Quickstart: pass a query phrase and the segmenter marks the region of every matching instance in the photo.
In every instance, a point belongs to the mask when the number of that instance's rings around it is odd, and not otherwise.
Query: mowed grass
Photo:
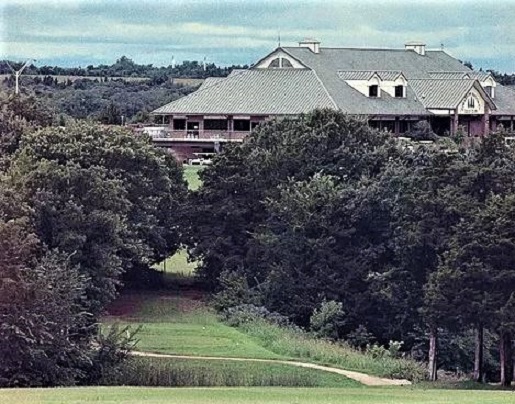
[[[189,404],[289,404],[297,403],[326,404],[454,404],[512,404],[515,399],[515,392],[440,390],[421,390],[405,388],[277,388],[273,387],[243,388],[154,388],[132,387],[87,387],[81,388],[34,389],[0,389],[0,402],[12,404],[72,404],[93,402],[135,404],[143,403],[162,404],[166,403]]]
[[[178,277],[192,277],[194,274],[197,266],[197,262],[188,262],[188,255],[186,249],[181,249],[175,254],[164,261],[158,264],[154,265],[155,269],[168,274]]]
[[[239,331],[220,322],[214,313],[210,310],[199,300],[173,295],[139,294],[122,296],[116,305],[123,305],[123,299],[127,300],[127,305],[132,311],[121,316],[108,316],[103,321],[105,328],[114,323],[138,326],[142,327],[137,336],[139,340],[136,350],[160,353],[201,356],[216,356],[270,359],[284,357],[272,352],[260,345],[257,340]]]
[[[191,190],[197,190],[201,185],[201,181],[199,177],[199,172],[203,170],[206,166],[198,166],[187,165],[183,166],[183,172],[184,178],[187,182],[188,184],[188,188]]]

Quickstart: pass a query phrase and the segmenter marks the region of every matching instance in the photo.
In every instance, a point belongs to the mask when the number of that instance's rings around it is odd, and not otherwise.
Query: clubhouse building
[[[496,83],[490,73],[472,70],[442,50],[428,50],[422,42],[409,42],[402,49],[324,48],[317,40],[304,40],[296,47],[279,47],[246,70],[235,70],[227,78],[207,78],[197,91],[161,107],[151,113],[160,117],[163,126],[147,129],[156,143],[173,150],[181,160],[218,150],[227,142],[241,141],[260,122],[274,117],[299,115],[317,108],[329,108],[353,115],[366,116],[370,125],[399,136],[410,130],[412,125],[421,120],[428,120],[438,135],[451,134],[460,129],[470,136],[483,136],[496,129],[501,124],[509,130],[514,130],[515,112],[515,90]]]

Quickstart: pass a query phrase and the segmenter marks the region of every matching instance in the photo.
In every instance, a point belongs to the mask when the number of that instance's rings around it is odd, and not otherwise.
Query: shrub
[[[334,339],[338,339],[339,335],[339,329],[343,322],[344,313],[342,308],[343,306],[341,302],[337,302],[333,300],[328,301],[324,300],[318,310],[316,307],[310,319],[310,326],[312,331],[318,336]]]
[[[257,306],[250,304],[244,304],[237,306],[228,308],[223,311],[222,316],[223,319],[228,325],[237,327],[245,323],[255,322],[257,320],[265,320],[273,324],[285,326],[289,325],[289,321],[287,317],[275,312],[271,312],[263,306]]]

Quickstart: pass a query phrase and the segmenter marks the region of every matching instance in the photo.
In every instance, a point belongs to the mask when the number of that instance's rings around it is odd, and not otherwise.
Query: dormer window
[[[484,87],[485,92],[491,97],[489,98],[493,98],[493,87],[491,86],[488,86]]]
[[[293,66],[291,62],[287,59],[282,57],[278,57],[274,59],[273,59],[268,66],[268,68],[293,68]]]
[[[370,85],[369,88],[369,97],[376,98],[379,96],[379,86],[377,85]]]
[[[402,85],[396,85],[395,88],[395,98],[404,98],[404,86]]]
[[[280,68],[281,63],[280,62],[280,58],[274,58],[270,63],[268,67],[271,68]]]

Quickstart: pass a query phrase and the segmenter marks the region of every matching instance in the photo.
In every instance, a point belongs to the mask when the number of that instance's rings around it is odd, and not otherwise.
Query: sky
[[[219,65],[252,64],[277,47],[279,38],[283,46],[297,46],[298,42],[306,38],[316,38],[324,47],[361,47],[402,48],[406,42],[416,40],[426,43],[428,49],[441,49],[460,60],[472,62],[475,68],[492,69],[508,73],[515,73],[515,0],[316,0],[221,0],[0,0],[0,58],[21,61],[31,58],[37,60],[36,65],[84,66],[101,63],[110,64],[123,55],[138,63],[159,66],[187,60],[205,60]]]

